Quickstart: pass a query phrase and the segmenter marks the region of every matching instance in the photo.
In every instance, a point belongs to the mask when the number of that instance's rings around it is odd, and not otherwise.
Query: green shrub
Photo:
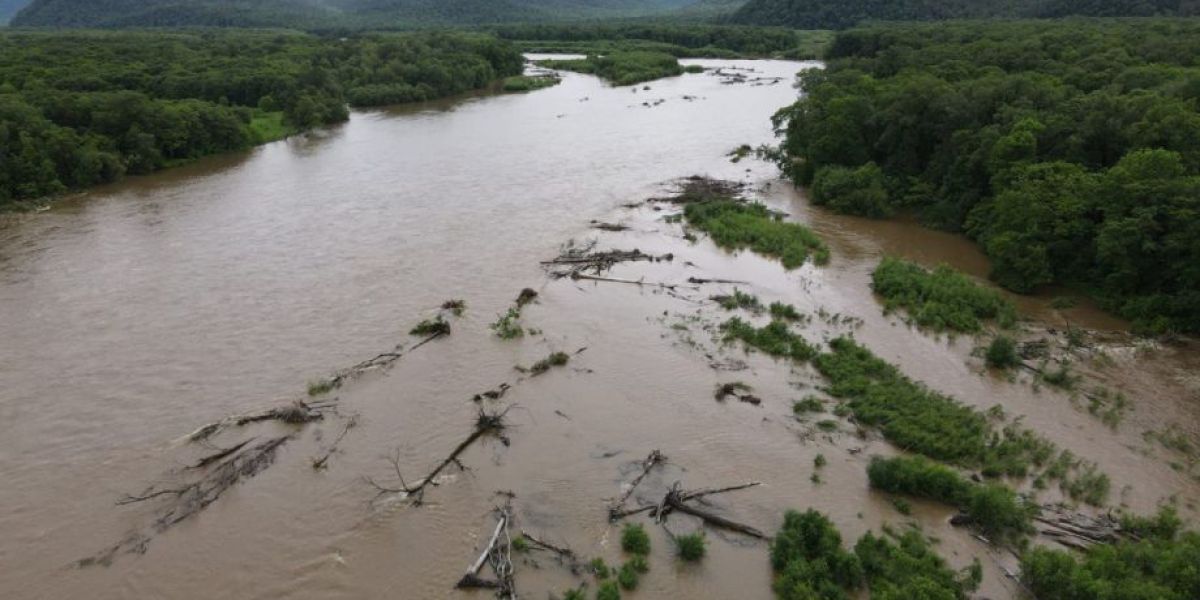
[[[625,564],[630,566],[635,571],[640,574],[646,574],[649,570],[649,564],[646,555],[636,554],[629,559]]]
[[[797,223],[783,221],[761,204],[739,202],[735,200],[711,200],[686,204],[684,215],[691,225],[709,234],[717,245],[729,249],[750,249],[759,254],[780,259],[786,269],[793,269],[801,266],[810,258],[818,265],[828,263],[829,250],[822,240],[808,228]]]
[[[772,302],[769,307],[769,313],[773,320],[796,322],[803,319],[803,315],[792,305],[778,302]]]
[[[586,600],[586,596],[583,590],[579,588],[571,589],[563,593],[562,600]]]
[[[530,546],[528,541],[522,536],[518,535],[512,539],[512,550],[519,552],[525,552],[529,550]]]
[[[619,590],[618,583],[614,581],[605,581],[600,583],[597,589],[596,600],[620,600],[621,595]]]
[[[907,378],[892,365],[880,359],[850,338],[841,337],[830,341],[831,352],[820,354],[812,362],[830,382],[829,393],[837,398],[845,399],[857,422],[863,425],[879,427],[886,438],[902,448],[927,457],[963,466],[980,468],[987,476],[1026,476],[1031,465],[1041,465],[1049,461],[1054,451],[1053,444],[1029,431],[1013,425],[997,431],[984,414],[949,397],[929,389]]]
[[[521,312],[519,308],[515,307],[511,307],[504,314],[499,316],[496,322],[492,323],[490,327],[496,334],[499,338],[507,340],[514,339],[524,335],[524,330],[519,323]]]
[[[559,84],[562,80],[558,77],[552,76],[536,76],[518,75],[506,78],[503,82],[502,87],[505,92],[527,92],[554,86]]]
[[[564,366],[569,363],[570,356],[563,352],[559,351],[552,353],[545,358],[540,360],[533,365],[529,370],[533,375],[539,375],[544,373],[554,367]]]
[[[621,540],[622,549],[626,552],[637,555],[647,556],[650,551],[650,540],[649,536],[641,524],[634,524],[630,523],[625,525],[622,531]]]
[[[992,340],[987,349],[985,356],[987,364],[993,368],[1006,369],[1016,366],[1020,364],[1020,358],[1017,353],[1016,348],[1016,344],[1011,337],[1003,335],[999,335]]]
[[[711,299],[717,302],[720,306],[726,310],[734,310],[739,308],[757,312],[762,311],[762,306],[758,298],[754,295],[742,292],[735,287],[733,295],[720,295],[711,297]]]
[[[814,204],[826,206],[839,213],[876,218],[888,217],[894,212],[884,181],[883,173],[874,162],[857,167],[828,166],[817,170],[811,188],[811,196]]]
[[[596,557],[589,564],[590,569],[597,579],[607,579],[610,575],[610,570],[602,558]]]
[[[790,331],[787,324],[781,321],[774,321],[760,329],[737,317],[732,317],[720,326],[726,341],[740,340],[749,346],[760,350],[772,356],[790,358],[796,361],[806,361],[816,355],[816,349],[801,336]]]
[[[565,70],[596,75],[618,86],[632,85],[661,78],[680,75],[684,72],[676,57],[664,52],[643,50],[613,52],[605,55],[590,55],[582,59],[555,59],[538,61],[538,65],[547,68]]]
[[[439,315],[433,319],[424,320],[415,326],[410,330],[409,335],[420,336],[447,335],[451,333],[449,323],[445,321],[441,315]]]
[[[627,590],[632,590],[636,588],[639,582],[639,572],[629,563],[627,562],[618,569],[617,576],[617,581],[621,588]]]
[[[884,300],[886,311],[904,308],[918,325],[939,331],[950,330],[972,333],[982,329],[982,320],[993,319],[1002,327],[1011,327],[1016,322],[1016,311],[1014,305],[997,291],[980,286],[964,275],[944,265],[929,271],[913,263],[886,256],[872,274],[872,287]]]
[[[1053,600],[1115,600],[1122,599],[1191,600],[1200,597],[1200,549],[1200,534],[1188,532],[1176,537],[1152,537],[1138,541],[1121,540],[1113,544],[1097,544],[1081,555],[1036,546],[1021,557],[1021,579],[1036,597]]]
[[[798,414],[821,412],[824,410],[824,406],[821,400],[815,396],[809,395],[802,399],[793,403],[793,413]]]
[[[815,456],[813,461],[814,465],[814,468],[820,469],[827,465],[827,458],[822,454],[820,453]]]
[[[703,532],[694,533],[678,536],[676,540],[678,556],[686,561],[693,562],[701,560],[706,555],[706,539]]]
[[[771,562],[777,577],[774,587],[777,596],[783,600],[799,600],[813,598],[846,598],[843,590],[860,587],[863,577],[862,567],[857,558],[842,547],[841,535],[829,520],[819,512],[810,509],[803,513],[790,510],[786,512],[783,525],[771,544]]]

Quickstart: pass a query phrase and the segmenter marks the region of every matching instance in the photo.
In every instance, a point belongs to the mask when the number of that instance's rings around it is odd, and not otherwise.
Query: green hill
[[[29,3],[29,0],[0,0],[0,25],[6,24],[16,13]]]
[[[805,29],[844,29],[865,21],[932,21],[971,18],[1044,18],[1074,16],[1185,16],[1200,15],[1200,3],[1188,0],[888,0],[751,0],[729,17],[732,22],[740,24],[784,26]]]
[[[729,6],[739,0],[33,0],[31,4],[14,18],[13,25],[37,27],[128,27],[237,26],[344,27],[371,28],[398,26],[476,24],[516,22],[540,22],[672,14],[693,8],[703,12]],[[0,0],[0,6],[29,0]]]

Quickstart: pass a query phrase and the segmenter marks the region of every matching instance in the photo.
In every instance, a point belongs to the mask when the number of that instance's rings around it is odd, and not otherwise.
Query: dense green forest
[[[839,33],[830,50],[828,69],[807,71],[801,78],[807,96],[775,117],[784,139],[781,165],[798,184],[819,184],[838,201],[826,203],[843,212],[879,217],[900,209],[915,210],[927,224],[965,233],[980,243],[993,263],[992,278],[1009,289],[1025,293],[1052,283],[1088,288],[1113,309],[1150,331],[1200,331],[1200,20],[1163,20],[981,22],[874,27]]]
[[[147,173],[184,160],[245,147],[303,129],[347,119],[347,105],[372,106],[431,99],[485,86],[495,79],[521,73],[524,59],[507,43],[490,36],[458,33],[376,34],[333,41],[295,33],[260,31],[194,33],[98,32],[0,34],[0,208],[71,189],[114,180],[126,173]]]
[[[561,24],[529,24],[497,26],[489,29],[501,38],[512,40],[535,40],[545,42],[611,43],[616,42],[651,42],[680,48],[681,52],[670,52],[678,57],[722,54],[728,52],[738,55],[767,56],[789,52],[803,43],[803,33],[781,28],[770,28],[689,24],[637,23],[583,25]]]
[[[602,78],[617,86],[626,86],[682,74],[684,70],[673,55],[651,51],[621,51],[606,55],[590,55],[582,59],[559,59],[538,61],[538,65],[543,67],[592,74]]]
[[[14,21],[14,25],[73,27],[177,27],[196,26],[287,27],[307,29],[350,28],[356,29],[429,25],[469,25],[534,21],[552,21],[664,15],[713,15],[730,6],[722,0],[360,0],[35,0]]]
[[[1200,16],[1200,3],[1188,0],[872,0],[750,0],[727,18],[729,22],[750,25],[786,26],[801,29],[843,29],[868,21],[933,21],[978,18],[1054,18],[1071,16],[1127,17],[1176,16]]]

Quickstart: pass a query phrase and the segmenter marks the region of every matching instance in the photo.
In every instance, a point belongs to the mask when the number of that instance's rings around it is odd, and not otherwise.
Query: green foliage
[[[410,330],[409,335],[420,336],[446,335],[450,334],[450,325],[440,314],[432,319],[427,319],[422,321]]]
[[[624,563],[629,566],[636,572],[640,574],[646,574],[649,570],[649,564],[646,555],[636,554]]]
[[[873,162],[857,167],[827,166],[817,170],[811,187],[811,196],[814,204],[826,206],[839,213],[878,218],[890,216],[894,211],[889,199],[881,169]]]
[[[731,22],[750,25],[786,26],[804,29],[844,29],[865,21],[931,21],[951,19],[1013,18],[1056,18],[1068,16],[1127,17],[1141,17],[1162,15],[1193,16],[1200,14],[1200,8],[1181,0],[1152,0],[1133,2],[1121,0],[963,0],[956,2],[930,2],[919,0],[808,0],[801,2],[790,0],[749,0],[730,17]]]
[[[596,600],[620,600],[621,596],[617,581],[602,581],[597,588]]]
[[[586,596],[582,588],[575,588],[574,589],[570,589],[564,592],[562,596],[562,600],[586,600]]]
[[[607,579],[610,575],[610,569],[603,560],[602,558],[596,557],[589,564],[590,569],[597,579]]]
[[[911,515],[912,509],[912,504],[903,498],[898,497],[890,499],[894,508],[901,514],[906,516]]]
[[[519,552],[527,552],[530,548],[529,542],[522,536],[518,535],[512,539],[512,550]]]
[[[898,446],[933,459],[979,469],[987,476],[1009,475],[1025,476],[1031,465],[1042,465],[1050,459],[1055,447],[1050,442],[1016,426],[1009,426],[998,431],[984,414],[910,380],[889,364],[849,338],[839,337],[830,342],[831,352],[818,355],[813,362],[817,369],[832,382],[829,391],[835,397],[845,399],[857,422],[864,425],[879,427],[886,438]]]
[[[668,77],[681,75],[683,71],[675,56],[663,52],[639,50],[640,51],[621,51],[605,55],[592,54],[583,59],[555,59],[538,61],[538,65],[547,68],[593,74],[606,80],[617,86],[626,86]]]
[[[640,50],[654,50],[671,54],[677,58],[700,57],[734,58],[785,55],[790,58],[817,58],[832,38],[827,32],[795,31],[790,29],[767,27],[746,27],[702,24],[630,23],[594,24],[530,24],[497,26],[491,29],[498,37],[515,41],[524,51],[581,54],[610,54],[617,51]]]
[[[720,325],[726,341],[740,340],[748,346],[755,348],[775,357],[791,358],[796,361],[806,361],[816,355],[817,350],[801,336],[792,332],[784,322],[774,320],[762,328],[757,328],[737,317],[733,317]]]
[[[1130,514],[1122,514],[1120,521],[1122,530],[1141,538],[1148,538],[1173,539],[1181,531],[1182,523],[1174,506],[1167,505],[1162,507],[1153,517],[1147,517]]]
[[[782,600],[843,599],[847,597],[845,590],[860,587],[864,577],[861,565],[857,557],[843,548],[840,534],[830,521],[820,513],[810,509],[803,513],[789,510],[785,515],[784,523],[771,544],[771,563],[777,576],[774,586],[776,596]]]
[[[964,332],[978,332],[982,327],[982,320],[993,319],[1003,327],[1012,326],[1016,319],[1015,306],[996,291],[979,286],[968,277],[944,265],[930,271],[910,262],[886,256],[872,273],[872,288],[884,299],[886,311],[904,308],[920,326],[942,331],[947,329]]]
[[[1020,364],[1020,358],[1017,353],[1015,341],[1011,337],[1004,335],[997,335],[988,346],[985,353],[985,359],[988,366],[1000,369],[1007,369],[1016,366]]]
[[[498,77],[521,72],[523,58],[505,42],[476,34],[450,33],[369,34],[338,40],[278,31],[132,32],[12,32],[0,33],[0,179],[0,211],[16,203],[119,179],[126,174],[143,174],[211,154],[241,149],[310,128],[347,120],[347,103],[363,106],[431,99],[485,86]]]
[[[975,484],[951,469],[919,456],[886,459],[874,456],[868,468],[868,476],[872,487],[884,491],[931,499],[960,508],[985,534],[998,538],[1015,540],[1032,531],[1031,520],[1037,508],[1021,500],[1011,489],[999,484]]]
[[[784,523],[771,545],[771,560],[776,576],[774,587],[776,597],[782,600],[842,600],[863,595],[858,591],[867,587],[871,598],[891,600],[930,599],[962,600],[977,587],[980,575],[977,568],[961,577],[949,568],[918,531],[908,531],[900,536],[885,528],[885,536],[877,536],[868,532],[856,543],[853,553],[843,549],[840,533],[824,515],[813,510],[802,513],[787,511]]]
[[[676,537],[677,551],[679,557],[684,560],[690,562],[696,562],[702,559],[706,553],[706,538],[703,532],[696,532],[698,533],[687,534]]]
[[[308,382],[307,389],[308,396],[317,396],[330,392],[334,387],[332,380],[324,379]]]
[[[819,453],[815,456],[813,461],[814,467],[818,469],[822,468],[827,465],[827,460],[824,455]]]
[[[518,307],[510,307],[504,314],[499,316],[497,320],[489,326],[494,331],[496,335],[502,339],[509,340],[524,336],[524,330],[519,323],[521,312]]]
[[[743,203],[732,200],[712,200],[686,204],[684,215],[691,225],[709,234],[718,246],[733,249],[748,248],[760,254],[780,259],[786,269],[795,269],[811,257],[815,264],[826,264],[829,258],[829,249],[809,228],[797,223],[785,222],[774,215],[763,205],[755,203]]]
[[[1106,474],[1099,472],[1094,464],[1089,464],[1078,472],[1075,476],[1064,478],[1061,487],[1073,500],[1079,500],[1091,505],[1099,507],[1103,505],[1107,498],[1111,487],[1110,479]]]
[[[544,373],[554,367],[559,367],[564,366],[569,363],[570,356],[562,351],[557,351],[552,353],[545,358],[538,361],[529,369],[530,373],[536,376]]]
[[[617,581],[621,588],[627,590],[632,590],[636,588],[639,582],[639,573],[630,562],[627,562],[619,568],[617,575]]]
[[[1078,381],[1078,377],[1072,375],[1068,364],[1060,364],[1057,368],[1053,369],[1046,367],[1040,372],[1040,379],[1050,385],[1067,390],[1073,389]]]
[[[797,322],[803,320],[804,316],[792,305],[779,302],[772,302],[769,307],[769,313],[774,320]]]
[[[823,402],[815,396],[809,395],[802,399],[793,403],[793,412],[798,415],[806,413],[821,412],[824,410]]]
[[[535,76],[517,75],[508,77],[503,81],[502,88],[505,92],[524,92],[533,91],[557,85],[561,82],[561,78],[549,76]]]
[[[710,297],[726,310],[734,310],[739,308],[757,312],[762,311],[762,306],[758,298],[754,295],[742,292],[735,288],[732,295],[721,295]]]
[[[649,554],[650,550],[650,540],[649,536],[641,524],[631,524],[624,525],[621,536],[621,544],[624,551],[631,554],[644,556]]]
[[[1200,534],[1189,532],[1176,536],[1173,529],[1169,535],[1156,535],[1137,541],[1122,540],[1112,544],[1099,544],[1080,556],[1061,551],[1036,546],[1021,557],[1021,579],[1038,598],[1049,600],[1114,600],[1135,599],[1182,600],[1200,597],[1200,550]]]
[[[1200,20],[973,22],[874,26],[840,33],[830,49],[827,69],[806,71],[801,77],[804,97],[775,116],[775,125],[784,137],[778,164],[799,184],[822,184],[813,198],[841,197],[827,191],[831,180],[843,183],[862,170],[863,181],[838,190],[878,197],[880,179],[870,165],[877,165],[891,205],[912,207],[928,224],[965,233],[979,243],[992,262],[992,279],[1015,292],[1030,292],[1051,284],[1067,284],[1092,291],[1104,305],[1151,332],[1200,330],[1200,248],[1191,242],[1200,236],[1200,123],[1195,82],[1200,80],[1199,49],[1191,40],[1200,37]],[[877,6],[873,18],[887,18],[887,11]]]

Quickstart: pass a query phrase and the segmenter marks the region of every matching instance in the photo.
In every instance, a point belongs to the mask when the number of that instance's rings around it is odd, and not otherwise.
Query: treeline
[[[538,61],[538,65],[547,68],[565,70],[596,75],[617,86],[625,86],[683,74],[684,70],[673,55],[650,51],[622,51],[606,55],[590,55],[582,59],[555,59]]]
[[[116,180],[126,173],[142,174],[197,157],[242,148],[308,128],[347,120],[347,105],[372,106],[431,99],[482,87],[499,78],[520,73],[524,60],[510,45],[491,36],[447,33],[370,35],[338,40],[281,32],[228,31],[195,33],[97,32],[0,34],[0,209],[67,190]]]
[[[1070,16],[1117,17],[1200,16],[1200,4],[1189,0],[907,0],[750,0],[726,19],[736,24],[782,26],[803,29],[844,29],[866,22],[891,21],[939,21],[955,19],[999,18],[1054,18]]]
[[[677,56],[711,56],[731,53],[748,56],[769,56],[787,53],[801,45],[804,33],[782,28],[702,25],[698,24],[678,25],[652,23],[632,24],[603,24],[581,25],[559,24],[532,24],[499,26],[489,29],[501,38],[511,40],[532,40],[548,42],[653,42],[685,49],[683,53],[671,52]]]
[[[1108,306],[1148,331],[1200,331],[1200,69],[1200,20],[1066,21],[1062,22],[982,22],[864,28],[839,34],[830,49],[828,69],[805,72],[801,82],[807,96],[775,117],[784,139],[780,164],[798,184],[813,185],[822,202],[842,212],[882,217],[900,209],[915,210],[927,224],[964,232],[980,243],[993,264],[992,279],[1012,290],[1027,293],[1048,284],[1068,284],[1092,291]]]

